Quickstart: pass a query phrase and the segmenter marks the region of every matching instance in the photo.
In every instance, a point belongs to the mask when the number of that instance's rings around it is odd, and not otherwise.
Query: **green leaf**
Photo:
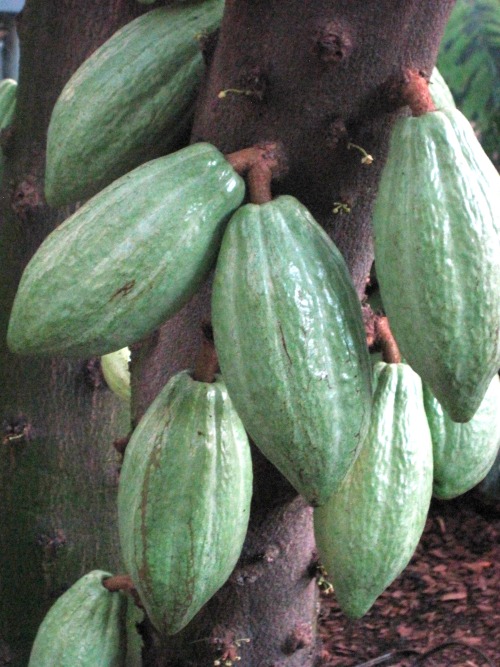
[[[451,90],[458,107],[475,126],[483,146],[492,159],[499,160],[500,147],[500,0],[458,0],[449,20],[442,43],[438,59],[438,67]]]

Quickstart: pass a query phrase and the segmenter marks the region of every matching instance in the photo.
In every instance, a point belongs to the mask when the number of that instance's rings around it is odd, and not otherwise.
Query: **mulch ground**
[[[484,502],[475,494],[466,494],[460,498],[445,502],[433,501],[424,533],[416,553],[403,573],[378,600],[370,611],[359,621],[349,621],[341,611],[332,596],[322,596],[321,632],[323,641],[323,662],[326,667],[373,667],[380,665],[405,667],[500,667],[500,503]]]

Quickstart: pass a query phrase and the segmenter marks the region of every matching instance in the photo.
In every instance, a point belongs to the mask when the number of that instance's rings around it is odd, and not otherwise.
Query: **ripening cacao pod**
[[[433,444],[434,468],[434,485],[433,492],[436,497],[443,499],[453,498],[470,490],[485,477],[493,465],[500,446],[500,377],[494,376],[480,406],[472,419],[465,424],[453,422],[443,409],[428,387],[424,386],[424,401]]]
[[[127,647],[126,630],[127,596],[121,592],[109,592],[102,584],[103,580],[113,575],[96,569],[82,577],[61,596],[50,609],[39,628],[31,653],[28,667],[124,667]]]
[[[403,356],[421,377],[454,421],[465,422],[472,418],[500,364],[500,176],[480,146],[469,123],[457,109],[450,109],[397,120],[392,134],[388,159],[382,175],[374,213],[375,251],[377,274],[384,306]]]
[[[162,158],[144,164],[116,181],[90,200],[46,238],[24,271],[12,310],[8,334],[8,343],[12,351],[23,354],[81,356],[102,355],[127,346],[151,332],[183,306],[199,287],[214,263],[227,219],[244,198],[244,183],[218,150],[209,144],[198,143]]]
[[[263,453],[311,504],[323,504],[339,484],[352,464],[368,426],[371,403],[371,372],[359,301],[341,254],[304,206],[293,197],[282,196],[264,205],[249,204],[239,209],[230,220],[218,257],[213,289],[212,318],[215,342],[222,373],[235,406],[249,434]]]
[[[375,367],[375,391],[370,428],[360,453],[346,479],[325,505],[314,510],[314,530],[320,559],[332,579],[337,601],[348,617],[359,618],[369,610],[379,595],[384,591],[406,566],[418,544],[424,528],[432,493],[432,443],[423,403],[421,380],[408,365],[379,362]]]
[[[123,560],[149,617],[158,631],[163,634],[173,634],[181,630],[229,577],[239,557],[245,536],[249,517],[252,483],[252,469],[248,439],[240,420],[234,409],[221,378],[212,383],[195,381],[188,372],[182,372],[172,378],[146,412],[128,443],[120,478],[118,498],[119,531]]]
[[[224,5],[222,0],[205,1],[155,9],[135,19],[116,32],[83,63],[66,84],[54,107],[48,129],[45,192],[48,203],[53,206],[60,206],[90,197],[119,177],[143,163],[179,147],[179,140],[186,135],[192,116],[194,102],[204,68],[202,55],[198,40],[199,35],[217,29],[221,19]]]

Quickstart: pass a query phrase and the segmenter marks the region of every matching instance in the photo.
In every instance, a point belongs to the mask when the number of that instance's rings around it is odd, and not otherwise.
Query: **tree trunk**
[[[2,188],[0,227],[0,387],[0,420],[1,434],[0,487],[2,491],[0,526],[0,664],[25,667],[37,628],[51,603],[75,580],[93,568],[116,570],[120,567],[116,533],[116,502],[118,459],[111,442],[129,431],[129,408],[111,394],[103,381],[98,360],[55,360],[12,356],[5,347],[5,334],[12,300],[23,268],[47,233],[71,212],[67,209],[57,214],[43,203],[43,177],[46,133],[52,107],[64,83],[80,63],[106,38],[136,14],[136,2],[131,1],[28,0],[18,27],[22,49],[16,122],[3,148],[8,158]]]
[[[373,258],[370,217],[391,126],[401,107],[397,92],[405,67],[431,73],[446,20],[455,0],[310,0],[228,0],[219,38],[206,40],[206,59],[211,64],[200,96],[192,139],[210,141],[226,153],[263,141],[279,141],[286,166],[272,190],[297,196],[326,228],[344,253],[360,296],[363,292]],[[62,587],[93,567],[115,568],[117,561],[114,521],[115,463],[108,444],[124,432],[117,402],[99,387],[90,389],[78,378],[86,363],[15,358],[3,350],[0,365],[5,442],[2,470],[3,507],[1,556],[2,636],[15,656],[14,665],[26,664],[26,652],[45,609]],[[271,465],[254,450],[255,485],[250,528],[240,561],[229,581],[181,634],[161,641],[146,623],[144,665],[207,666],[222,656],[241,657],[241,667],[311,667],[317,658],[316,631],[317,595],[312,564],[315,558],[310,510]],[[12,300],[22,268],[46,233],[60,220],[43,204],[42,181],[46,129],[52,105],[71,72],[105,38],[138,11],[134,1],[29,0],[23,17],[18,119],[8,149],[9,161],[3,190],[1,256],[2,341]],[[165,383],[176,371],[192,367],[201,339],[201,323],[209,318],[209,281],[184,309],[147,340],[133,347],[133,423],[137,421]],[[362,164],[362,148],[374,157],[373,164]],[[20,431],[24,438],[7,438]]]

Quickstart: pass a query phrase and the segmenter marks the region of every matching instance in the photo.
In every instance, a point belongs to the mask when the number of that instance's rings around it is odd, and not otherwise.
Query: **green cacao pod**
[[[14,115],[17,95],[17,81],[10,79],[5,79],[0,82],[0,130],[7,128],[12,123]],[[3,153],[0,148],[0,184],[3,176],[4,157]]]
[[[27,354],[50,355],[102,355],[126,346],[148,334],[185,304],[205,278],[215,260],[227,218],[240,204],[244,195],[244,183],[220,153],[209,144],[200,143],[142,165],[119,179],[93,198],[48,236],[29,263],[22,277],[11,315],[8,340],[11,351]]]
[[[359,456],[338,491],[332,495],[326,505],[314,510],[314,528],[319,555],[332,580],[339,605],[348,616],[358,618],[367,612],[378,597],[404,569],[417,546],[424,528],[432,493],[432,443],[424,408],[420,378],[405,364],[387,364],[380,362],[375,369],[375,390],[370,429]]]
[[[110,592],[102,585],[103,579],[112,576],[106,572],[95,570],[85,575],[63,594],[50,609],[39,628],[30,656],[29,667],[125,667],[125,659],[127,646],[126,629],[127,596],[120,592]]]
[[[396,124],[391,139],[389,156],[382,175],[374,213],[375,249],[377,275],[386,312],[403,356],[425,382],[454,421],[467,422],[478,408],[500,362],[500,176],[480,146],[468,121],[457,109],[427,113],[418,117],[400,119]]]
[[[471,489],[483,479],[493,465],[500,446],[500,379],[495,375],[479,408],[472,419],[464,424],[455,423],[447,415],[428,387],[424,387],[424,402],[432,438],[434,458],[434,496],[443,499],[449,499],[462,494]]]
[[[228,225],[218,257],[213,289],[212,314],[215,342],[222,373],[235,406],[249,434],[263,453],[311,504],[323,504],[341,481],[354,460],[368,425],[371,403],[371,372],[359,302],[342,256],[305,207],[292,197],[283,196],[263,205],[248,204],[237,211]]]
[[[434,103],[437,109],[452,109],[456,107],[452,94],[446,82],[437,68],[434,68],[429,83],[429,89]]]
[[[247,529],[251,498],[252,474],[249,444],[244,428],[232,405],[221,378],[210,384],[193,380],[188,372],[182,372],[171,379],[143,416],[127,447],[120,479],[118,498],[119,533],[123,559],[149,617],[159,632],[172,635],[182,629],[229,577],[239,557]]]
[[[179,141],[186,133],[199,83],[204,69],[203,61],[197,38],[200,33],[213,31],[220,22],[224,4],[221,0],[207,0],[198,3],[154,9],[131,22],[118,31],[86,60],[66,84],[53,110],[48,131],[45,188],[46,199],[52,206],[59,206],[92,196],[114,180],[144,162],[166,153],[179,146]]]
[[[109,388],[119,397],[126,402],[130,402],[131,396],[129,363],[130,359],[130,349],[126,347],[101,357],[101,366],[104,377]]]
[[[0,129],[3,129],[9,126],[12,122],[14,115],[17,92],[17,82],[12,79],[3,79],[0,83]]]

